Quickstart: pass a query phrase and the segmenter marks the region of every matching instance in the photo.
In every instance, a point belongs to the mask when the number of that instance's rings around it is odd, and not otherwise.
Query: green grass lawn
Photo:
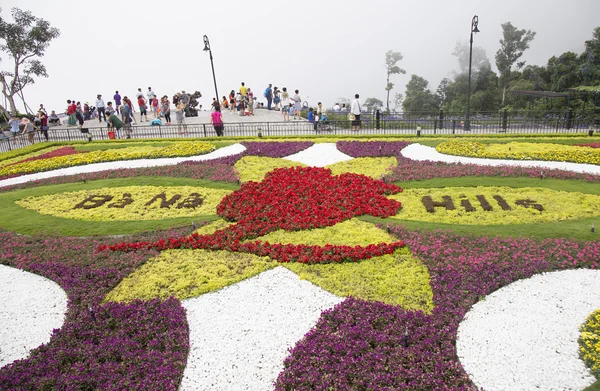
[[[172,186],[193,186],[232,190],[238,189],[239,185],[186,178],[162,177],[137,177],[92,181],[46,186],[0,193],[0,209],[2,213],[0,228],[24,234],[35,234],[80,236],[128,234],[143,231],[158,229],[166,229],[180,226],[191,225],[191,221],[211,221],[217,219],[217,215],[196,217],[174,218],[160,220],[138,221],[87,221],[63,218],[40,214],[35,211],[23,208],[15,204],[16,200],[28,197],[107,187],[132,186],[139,185]]]
[[[586,391],[600,391],[600,379],[593,384],[585,389],[583,390]]]
[[[584,240],[600,240],[600,229],[593,233],[591,231],[592,224],[600,228],[600,217],[594,217],[548,223],[501,225],[461,225],[414,221],[402,220],[394,218],[383,219],[367,216],[360,218],[373,223],[392,223],[401,225],[411,229],[440,230],[449,230],[459,234],[466,234],[508,237],[529,237],[541,239],[546,238],[572,238]],[[464,177],[462,178],[443,178],[420,181],[414,181],[394,182],[399,186],[406,189],[413,188],[427,188],[493,186],[526,187],[541,187],[559,191],[573,191],[590,194],[600,195],[600,184],[582,181],[568,180],[520,178],[480,177]]]

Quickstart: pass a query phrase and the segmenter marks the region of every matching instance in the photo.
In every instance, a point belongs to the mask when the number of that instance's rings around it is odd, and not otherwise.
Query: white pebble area
[[[488,159],[449,155],[439,153],[435,148],[415,143],[407,146],[401,152],[404,157],[414,160],[421,161],[432,161],[436,162],[474,164],[488,166],[510,166],[533,167],[537,167],[545,169],[558,169],[581,173],[596,174],[600,174],[600,166],[596,165],[565,162],[545,161],[519,160]]]
[[[251,391],[272,390],[274,381],[283,368],[283,362],[291,348],[315,325],[322,311],[340,303],[343,299],[325,291],[309,282],[302,280],[294,273],[283,267],[279,266],[257,276],[208,294],[183,301],[190,329],[190,352],[179,391],[206,390],[246,390]]]
[[[0,331],[0,368],[16,360],[26,358],[31,350],[42,344],[49,342],[52,331],[62,326],[67,308],[67,295],[59,285],[50,280],[38,275],[7,266],[0,265]]]
[[[592,384],[596,380],[579,356],[579,327],[592,312],[600,307],[600,271],[579,269],[540,274],[527,279],[517,281],[498,290],[473,306],[459,326],[457,342],[457,353],[461,363],[476,385],[487,391],[524,391],[529,390],[558,391],[580,391]]]
[[[337,148],[335,143],[318,143],[304,150],[292,155],[283,158],[291,161],[298,162],[315,167],[323,167],[332,164],[353,159],[352,157],[341,152]]]

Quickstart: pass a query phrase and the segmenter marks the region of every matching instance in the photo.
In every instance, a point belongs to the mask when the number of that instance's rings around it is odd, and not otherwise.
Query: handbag
[[[352,113],[348,113],[348,120],[353,121],[356,119],[355,115]]]

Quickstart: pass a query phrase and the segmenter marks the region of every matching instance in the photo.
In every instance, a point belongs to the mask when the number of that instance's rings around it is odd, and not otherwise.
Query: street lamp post
[[[220,105],[219,100],[219,95],[218,93],[216,80],[214,68],[212,52],[210,47],[210,43],[208,38],[206,34],[203,37],[204,46],[205,44],[203,51],[208,51],[209,53],[211,64],[213,78],[215,90],[216,106],[215,108],[219,106]]]
[[[465,125],[464,130],[471,130],[470,123],[470,106],[471,84],[472,62],[473,34],[480,32],[478,29],[478,17],[479,16],[475,15],[472,20],[470,38],[469,66],[468,85],[468,94],[466,112]]]

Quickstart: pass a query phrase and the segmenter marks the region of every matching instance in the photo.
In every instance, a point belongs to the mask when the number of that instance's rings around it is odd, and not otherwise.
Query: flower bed
[[[435,222],[450,224],[488,225],[523,224],[552,222],[596,216],[600,215],[600,196],[573,192],[556,191],[543,188],[521,188],[499,187],[457,187],[409,189],[400,194],[389,197],[403,202],[403,209],[393,217],[401,219]]]
[[[117,389],[176,390],[182,375],[188,351],[188,332],[184,309],[176,299],[141,301],[134,301],[128,304],[100,303],[108,291],[155,252],[149,251],[128,254],[120,253],[97,253],[93,250],[98,244],[95,240],[40,237],[24,237],[9,233],[0,233],[0,239],[3,244],[0,254],[3,263],[42,275],[58,283],[67,293],[69,300],[65,323],[61,328],[54,331],[49,343],[33,350],[28,358],[0,368],[0,390],[90,389]],[[156,234],[149,237],[157,239]]]
[[[596,148],[600,148],[600,142],[594,142],[596,143],[579,144],[573,144],[576,146],[585,147]]]
[[[595,311],[586,319],[585,323],[581,325],[581,334],[579,339],[580,351],[580,356],[596,377],[600,380],[600,309]]]
[[[485,144],[473,141],[451,140],[439,144],[436,148],[437,152],[453,155],[497,159],[530,160],[558,161],[600,165],[600,150],[585,147],[557,144],[533,143],[525,143],[513,142],[505,144]]]
[[[73,147],[67,146],[69,147],[55,148],[48,148],[52,150],[42,154],[37,153],[30,157],[21,160],[17,160],[13,162],[4,162],[6,167],[7,166],[45,159],[50,159],[56,157],[73,155],[81,153],[87,153],[78,151]]]
[[[147,158],[158,158],[199,155],[209,153],[215,149],[215,145],[204,142],[187,142],[185,143],[176,143],[163,147],[130,147],[119,149],[100,151],[95,151],[82,154],[59,156],[47,159],[24,162],[9,166],[0,167],[0,178],[5,178],[11,176],[44,171],[54,170],[60,168],[94,163]]]
[[[20,206],[28,209],[32,209],[42,214],[74,219],[101,221],[126,220],[155,220],[179,217],[190,217],[202,215],[212,215],[216,213],[216,207],[223,197],[231,192],[226,190],[186,186],[125,186],[72,192],[25,198],[16,202]]]
[[[217,209],[219,215],[236,224],[217,231],[211,235],[195,235],[156,242],[123,243],[113,246],[100,246],[104,250],[128,251],[143,248],[155,248],[161,250],[172,248],[215,249],[246,252],[261,256],[267,255],[282,262],[321,263],[358,260],[391,253],[397,248],[402,247],[403,243],[380,244],[363,247],[337,246],[327,246],[323,247],[302,245],[264,243],[260,241],[240,243],[245,240],[256,239],[278,229],[291,231],[331,226],[356,216],[365,215],[387,217],[396,213],[400,207],[399,202],[385,198],[384,194],[392,194],[402,191],[399,187],[354,174],[332,176],[330,169],[294,167],[290,169],[277,169],[268,174],[263,182],[248,182],[239,190],[225,197]]]
[[[429,270],[435,308],[430,315],[417,311],[408,311],[395,306],[355,299],[348,299],[331,310],[324,313],[316,327],[301,340],[291,352],[276,383],[276,390],[351,389],[371,389],[472,390],[472,383],[457,360],[454,343],[459,323],[472,304],[486,295],[514,281],[545,271],[584,267],[597,268],[600,257],[600,242],[581,243],[564,239],[537,241],[525,239],[506,239],[482,237],[466,237],[440,232],[431,233],[405,230],[392,225],[391,232],[406,243],[416,257],[422,260]]]
[[[473,384],[458,361],[455,344],[458,325],[472,304],[503,286],[540,272],[580,268],[598,268],[600,249],[599,241],[507,239],[453,235],[449,233],[412,231],[389,225],[389,234],[356,222],[353,217],[363,215],[386,217],[397,215],[400,204],[383,196],[398,193],[401,188],[355,174],[332,176],[330,169],[296,168],[274,170],[260,183],[249,182],[223,200],[218,214],[227,219],[199,229],[193,237],[183,231],[107,241],[25,237],[0,232],[3,243],[0,258],[5,263],[41,274],[58,282],[68,292],[70,303],[65,326],[55,332],[50,343],[34,351],[31,357],[0,369],[0,389],[110,389],[177,390],[188,351],[188,335],[184,311],[177,299],[153,300],[173,294],[183,298],[220,287],[255,274],[276,264],[259,257],[270,256],[296,273],[336,294],[353,296],[322,315],[320,322],[291,350],[275,386],[277,390],[364,389],[473,390]],[[408,161],[398,153],[406,143],[339,142],[337,147],[357,156],[394,156],[399,164],[386,179],[399,180],[472,175],[539,176],[539,170],[496,168]],[[175,167],[127,170],[86,175],[86,179],[157,174],[209,177],[228,170],[241,155],[211,163],[186,164]],[[551,170],[544,173],[547,177],[582,179],[597,181],[598,177]],[[473,194],[472,208],[503,207],[491,194],[484,197],[488,206]],[[534,213],[549,211],[547,201],[518,206]],[[344,237],[367,236],[371,244],[344,242]],[[61,183],[80,180],[79,176],[41,181],[37,183]],[[130,301],[126,303],[103,303],[103,299]],[[466,210],[457,196],[455,206]],[[93,251],[110,249],[138,251]],[[156,250],[167,250],[157,256]]]
[[[260,257],[250,254],[242,254],[223,251],[187,250],[170,250],[163,252],[155,258],[151,259],[129,276],[121,281],[118,286],[107,295],[106,301],[129,302],[136,299],[149,300],[156,298],[166,299],[173,296],[181,300],[196,296],[219,289],[236,282],[244,280],[274,267],[276,263],[267,257]]]

